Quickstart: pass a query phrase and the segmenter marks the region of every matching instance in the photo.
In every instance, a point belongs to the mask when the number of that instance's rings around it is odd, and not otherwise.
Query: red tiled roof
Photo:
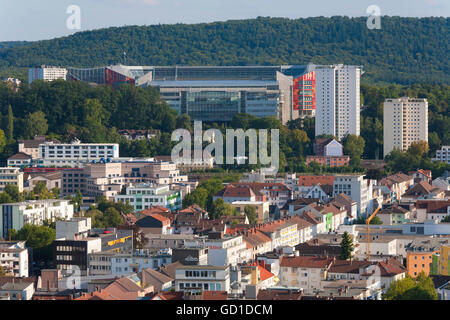
[[[313,186],[318,184],[327,185],[333,185],[335,178],[334,176],[330,176],[322,175],[319,176],[315,175],[302,175],[304,176],[299,176],[299,186]]]
[[[225,291],[203,291],[202,294],[202,299],[205,300],[227,300],[228,298],[228,293]]]

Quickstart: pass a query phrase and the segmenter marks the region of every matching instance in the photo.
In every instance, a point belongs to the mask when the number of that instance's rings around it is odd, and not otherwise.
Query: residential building
[[[7,160],[7,166],[10,167],[19,168],[23,168],[27,166],[31,166],[32,164],[32,157],[26,153],[20,152],[10,156]]]
[[[445,198],[445,191],[437,187],[432,186],[427,182],[419,182],[412,187],[404,193],[401,197],[402,202],[415,203],[419,200],[425,200],[429,199],[444,200]]]
[[[445,218],[450,215],[450,199],[446,200],[442,199],[443,200],[438,200],[432,199],[434,200],[418,200],[416,203],[416,208],[417,222],[423,222],[426,220],[437,220],[441,221]]]
[[[121,201],[125,203],[128,202],[133,206],[135,211],[139,211],[144,209],[148,209],[154,205],[162,206],[174,211],[181,209],[181,191],[170,190],[170,185],[154,185],[143,183],[127,186],[125,195],[116,195],[113,200],[117,202]]]
[[[432,171],[430,170],[419,169],[415,171],[408,172],[408,175],[412,176],[414,179],[414,184],[421,182],[427,182],[431,184],[432,182]]]
[[[390,175],[380,180],[378,184],[379,185],[387,187],[390,191],[390,200],[386,201],[389,203],[401,201],[401,196],[411,187],[414,185],[414,177],[410,176],[403,173],[399,173]]]
[[[62,183],[63,171],[53,171],[55,172],[32,173],[28,173],[24,174],[24,188],[28,191],[32,191],[37,185],[42,183],[46,186],[47,190],[51,191],[52,189],[56,188],[60,189],[62,187]]]
[[[164,274],[157,271],[153,269],[147,268],[149,269],[143,269],[141,275],[141,282],[143,287],[145,288],[148,286],[152,286],[156,292],[166,291],[172,288],[173,279],[169,277]]]
[[[314,156],[308,155],[306,158],[306,165],[310,165],[311,163],[315,162],[322,166],[333,167],[339,167],[346,166],[348,165],[350,161],[350,157],[348,156]]]
[[[384,138],[384,157],[395,149],[406,151],[413,142],[423,141],[428,143],[428,103],[427,99],[421,99],[415,98],[404,97],[397,99],[386,99],[384,103],[384,118],[383,122]]]
[[[307,294],[313,294],[322,289],[321,281],[327,279],[327,273],[335,259],[331,257],[327,258],[326,257],[310,256],[296,256],[292,257],[286,256],[282,256],[280,263],[280,285],[287,287],[294,287],[303,289],[303,292]]]
[[[450,164],[450,146],[442,146],[440,150],[436,150],[436,155],[435,157],[431,159],[432,162],[436,161],[445,162],[448,164]]]
[[[30,272],[29,271],[29,255],[28,250],[25,245],[25,241],[0,241],[0,265],[3,269],[6,275],[17,277],[28,277]]]
[[[20,171],[20,168],[0,167],[0,192],[4,191],[5,188],[7,184],[11,184],[17,186],[19,191],[19,192],[23,192],[23,177],[24,173]]]
[[[60,79],[65,80],[67,75],[68,71],[67,69],[55,66],[50,66],[40,65],[42,66],[38,67],[29,68],[28,75],[28,82],[29,84],[36,80],[40,80],[51,81]]]
[[[433,262],[433,256],[440,253],[441,247],[443,245],[448,245],[450,242],[448,239],[432,238],[426,240],[418,238],[420,239],[415,239],[407,246],[406,251],[407,251],[406,260],[407,271],[410,276],[414,278],[418,276],[422,271],[427,275],[432,274]]]
[[[327,66],[317,66],[315,70],[316,78],[316,118],[315,133],[316,137],[325,134],[330,134],[340,141],[348,134],[360,135],[360,78],[362,74],[362,67],[358,66],[338,65],[329,65]]]
[[[73,206],[69,200],[55,199],[48,199],[44,200],[29,200],[18,203],[10,203],[0,204],[0,237],[6,237],[9,229],[20,230],[25,224],[42,225],[44,221],[55,221],[57,218],[62,219],[71,219],[73,216]]]
[[[151,253],[147,250],[140,249],[132,254],[130,253],[122,253],[109,257],[111,262],[111,275],[128,275],[131,273],[139,273],[146,269],[152,268],[152,269],[156,270],[172,262],[171,255],[168,250],[161,249],[156,252]],[[91,256],[97,255],[96,253]]]
[[[208,233],[208,238],[202,238],[192,241],[185,241],[185,247],[194,247],[196,248],[203,247],[208,249],[208,265],[217,266],[234,266],[241,263],[247,263],[252,259],[251,252],[247,247],[242,235],[224,235],[223,231],[212,231]]]
[[[333,185],[333,193],[335,197],[343,193],[350,197],[352,200],[357,202],[358,216],[366,215],[370,208],[370,203],[372,199],[372,195],[373,181],[369,179],[364,179],[364,175],[356,174],[336,174]]]
[[[450,245],[442,245],[439,253],[437,256],[437,274],[442,275],[450,276]]]
[[[156,213],[152,214],[148,214],[148,215],[144,213],[144,216],[136,221],[136,225],[146,234],[151,233],[168,235],[173,233],[172,224],[169,218]]]
[[[28,281],[24,281],[19,279],[16,281],[8,282],[0,286],[0,295],[8,294],[11,300],[31,300],[35,290],[34,282]]]
[[[382,209],[377,213],[378,218],[379,217],[383,224],[388,225],[398,225],[406,223],[409,223],[411,219],[411,212],[407,209],[402,207],[397,204],[394,204],[390,206]]]
[[[265,201],[266,202],[260,201],[235,201],[230,204],[236,209],[236,211],[243,215],[245,215],[245,207],[249,206],[255,208],[256,216],[256,223],[260,224],[261,223],[267,222],[269,219],[269,202]]]
[[[175,281],[175,291],[223,291],[230,292],[230,267],[227,265],[223,266],[201,265],[203,266],[195,265],[191,265],[187,266],[181,266],[176,268]]]

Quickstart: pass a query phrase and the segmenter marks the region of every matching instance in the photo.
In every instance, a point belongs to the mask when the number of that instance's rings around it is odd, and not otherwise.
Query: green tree
[[[408,275],[403,279],[392,282],[389,288],[383,296],[384,300],[437,300],[438,298],[437,293],[432,280],[430,277],[426,276],[424,272],[422,272],[414,279]]]
[[[4,192],[3,192],[1,193],[0,194],[0,204],[3,203],[12,203],[13,201],[11,197],[8,193]]]
[[[350,235],[346,232],[344,232],[342,236],[341,247],[341,254],[340,258],[343,260],[346,260],[351,259],[352,255],[352,253],[354,250],[353,241]]]
[[[365,142],[363,138],[361,136],[357,136],[352,134],[350,134],[343,139],[344,149],[345,154],[349,155],[351,159],[350,164],[353,166],[359,166],[361,159],[361,157],[364,151]]]
[[[244,207],[244,212],[248,219],[250,224],[252,225],[256,224],[257,220],[257,216],[255,207],[247,205],[247,206]]]
[[[87,211],[84,216],[86,217],[90,217],[91,219],[91,226],[94,228],[105,228],[106,226],[103,215],[103,214],[104,213],[97,209],[91,209]]]
[[[11,184],[7,184],[5,187],[4,192],[8,194],[13,202],[20,202],[24,200],[23,196],[20,194],[18,186]]]
[[[426,154],[427,152],[428,154],[429,148],[428,143],[424,141],[419,141],[415,142],[412,142],[407,151],[407,153],[411,154],[412,156],[416,158],[420,158]]]
[[[4,150],[7,144],[7,140],[4,132],[1,128],[0,130],[0,154],[3,153]]]
[[[13,143],[14,141],[14,118],[12,109],[11,105],[8,105],[7,125],[6,128],[7,142],[9,143]]]
[[[220,199],[215,200],[212,205],[211,215],[214,220],[223,216],[232,216],[236,214],[236,211],[234,207],[233,207],[229,204],[224,202],[223,198],[218,198]]]
[[[48,129],[48,125],[45,113],[41,111],[37,111],[28,115],[25,120],[25,136],[28,138],[32,138],[36,135],[44,135],[46,134]]]
[[[105,220],[106,227],[116,227],[121,224],[123,224],[123,220],[121,214],[113,207],[109,207],[104,213],[104,222]]]

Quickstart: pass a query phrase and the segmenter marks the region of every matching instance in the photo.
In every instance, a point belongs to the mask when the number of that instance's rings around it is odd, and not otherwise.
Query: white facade
[[[406,151],[413,142],[423,141],[428,142],[428,103],[426,99],[420,99],[405,97],[398,99],[387,99],[384,103],[384,120],[383,124],[384,138],[384,156],[385,156],[395,149]]]
[[[88,143],[81,143],[78,141],[70,144],[46,142],[39,145],[39,158],[47,161],[52,160],[90,160],[97,160],[109,158],[119,158],[119,144],[110,144],[106,143],[102,144]]]
[[[67,69],[54,66],[44,66],[43,64],[43,66],[35,68],[29,68],[28,77],[28,82],[31,83],[36,80],[42,80],[51,81],[55,80],[60,79],[66,80],[67,73]]]
[[[360,79],[362,71],[360,66],[333,65],[328,66],[316,66],[316,116],[315,135],[330,134],[335,136],[338,140],[342,140],[348,134],[360,135]]]
[[[7,275],[11,275],[15,277],[29,277],[29,266],[28,251],[25,246],[25,241],[15,242],[4,241],[0,241],[0,266],[2,266],[4,270]]]
[[[25,224],[38,225],[42,225],[44,221],[55,221],[57,218],[65,220],[73,218],[74,207],[69,200],[55,199],[48,199],[46,200],[29,200],[18,203],[0,204],[0,237],[5,237],[9,229],[20,230]]]
[[[450,164],[450,146],[442,146],[441,150],[436,150],[436,157],[431,159],[433,162],[436,161],[447,162],[445,163]]]
[[[364,175],[339,175],[335,175],[335,179],[333,185],[333,193],[334,197],[342,193],[343,193],[350,197],[352,200],[357,202],[358,216],[367,214],[372,199],[373,191],[372,192],[373,186],[372,181],[364,179]]]
[[[117,202],[121,201],[125,203],[128,201],[134,208],[135,211],[138,211],[149,208],[156,205],[168,208],[174,211],[181,209],[181,191],[171,191],[169,185],[139,184],[135,186],[130,186],[126,188],[126,195],[116,195],[113,200]]]
[[[184,266],[176,268],[175,279],[175,291],[185,291],[191,288],[200,289],[207,291],[230,291],[230,273],[229,266],[193,266]]]

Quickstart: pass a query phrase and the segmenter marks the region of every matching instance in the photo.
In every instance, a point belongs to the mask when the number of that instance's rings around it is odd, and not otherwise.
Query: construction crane
[[[370,261],[370,223],[371,221],[375,216],[377,214],[381,207],[379,207],[367,218],[366,222],[367,232],[367,261]]]

